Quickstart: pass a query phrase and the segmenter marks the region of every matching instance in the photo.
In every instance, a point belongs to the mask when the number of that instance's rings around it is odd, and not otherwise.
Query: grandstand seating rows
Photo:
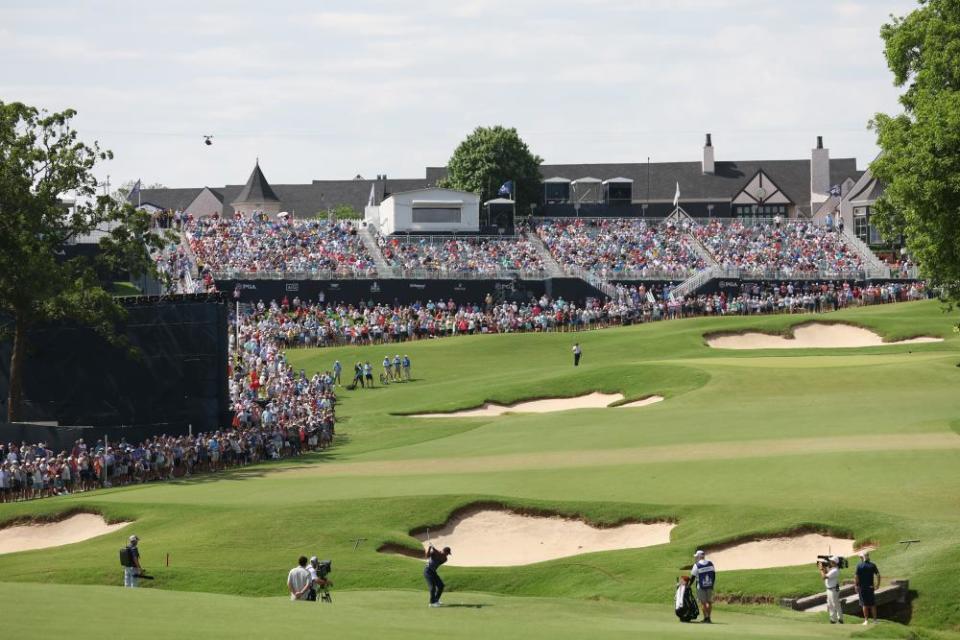
[[[342,277],[493,277],[520,274],[529,277],[543,277],[548,270],[544,260],[552,258],[567,275],[586,275],[603,280],[632,279],[662,279],[681,280],[709,268],[735,269],[755,277],[849,277],[865,268],[865,259],[847,236],[808,220],[769,221],[753,223],[737,220],[696,221],[689,219],[656,222],[638,218],[544,219],[531,223],[531,228],[522,228],[517,236],[492,237],[444,236],[376,236],[376,245],[364,245],[357,226],[350,221],[300,220],[271,220],[255,217],[247,218],[190,220],[183,229],[186,242],[157,259],[163,271],[173,277],[195,262],[198,287],[211,282],[211,277],[269,277],[271,273],[297,278]],[[375,247],[380,249],[382,261],[369,254]],[[392,272],[381,273],[385,263]]]

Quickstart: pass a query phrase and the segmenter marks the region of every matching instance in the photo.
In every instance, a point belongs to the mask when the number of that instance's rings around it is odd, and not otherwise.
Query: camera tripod
[[[319,604],[320,603],[324,602],[332,604],[332,598],[329,589],[326,587],[324,587],[318,591],[318,596],[316,600]]]

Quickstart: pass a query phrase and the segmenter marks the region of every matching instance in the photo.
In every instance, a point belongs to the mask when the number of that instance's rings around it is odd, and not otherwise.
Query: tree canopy
[[[920,0],[920,7],[904,17],[893,17],[881,30],[888,65],[893,73],[895,86],[905,88],[900,100],[904,112],[897,115],[877,114],[870,124],[876,131],[881,154],[871,165],[871,170],[886,188],[875,206],[874,221],[888,240],[903,234],[910,252],[920,264],[923,274],[955,300],[960,299],[960,4],[954,0]]]
[[[447,165],[448,175],[439,186],[479,193],[482,201],[497,197],[500,186],[509,181],[513,182],[518,214],[527,214],[531,203],[538,203],[541,186],[541,177],[539,167],[542,162],[540,157],[532,153],[527,145],[520,137],[515,128],[506,128],[500,125],[492,127],[478,127],[457,146]]]
[[[81,142],[69,123],[76,113],[72,109],[52,114],[21,103],[0,103],[0,316],[11,322],[2,333],[13,335],[7,414],[9,421],[21,418],[23,364],[28,354],[27,343],[29,328],[49,321],[74,320],[92,327],[105,336],[115,338],[115,323],[123,317],[123,310],[104,287],[100,274],[126,270],[139,275],[153,269],[149,251],[161,247],[161,239],[150,231],[150,216],[107,195],[98,195],[98,182],[93,173],[96,163],[112,158],[111,152]],[[63,247],[95,231],[104,232],[97,258],[66,257]],[[63,198],[76,198],[75,206],[65,205]]]

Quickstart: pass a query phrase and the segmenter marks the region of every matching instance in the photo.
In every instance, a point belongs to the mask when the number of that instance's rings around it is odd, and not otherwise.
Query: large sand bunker
[[[788,566],[813,565],[818,555],[838,555],[845,557],[854,555],[859,550],[854,548],[854,540],[834,537],[816,533],[809,533],[800,535],[771,538],[746,542],[708,553],[708,557],[717,567],[718,571],[771,568]]]
[[[676,524],[666,522],[650,523],[629,523],[607,528],[597,528],[582,521],[558,516],[553,517],[523,515],[502,509],[478,509],[453,518],[441,528],[430,532],[431,542],[437,547],[450,546],[453,552],[448,563],[453,566],[512,566],[523,565],[592,552],[645,547],[669,543],[671,531]],[[426,545],[427,533],[415,535]]]
[[[709,347],[727,349],[788,349],[811,348],[846,348],[942,342],[942,338],[928,337],[919,337],[893,342],[884,342],[881,336],[867,329],[853,325],[837,324],[813,323],[795,327],[792,337],[754,332],[724,335],[717,334],[705,337]]]
[[[437,413],[417,414],[413,417],[430,418],[471,417],[489,417],[498,416],[509,412],[514,413],[543,413],[586,408],[601,408],[609,406],[611,403],[623,400],[624,396],[620,393],[610,394],[595,392],[587,395],[568,398],[552,398],[521,402],[509,405],[502,405],[494,403],[485,403],[480,407],[467,410],[445,413]]]
[[[663,396],[654,395],[635,401],[619,405],[615,408],[634,408],[643,407],[660,402],[664,400]]]
[[[521,402],[508,405],[502,405],[494,403],[486,403],[479,407],[466,410],[444,413],[437,413],[415,414],[411,417],[428,418],[475,417],[491,417],[498,416],[508,413],[544,413],[587,408],[602,408],[609,407],[612,403],[621,401],[625,398],[621,393],[607,394],[599,392],[594,392],[589,394],[570,398],[552,398]],[[631,408],[647,406],[664,400],[663,396],[651,396],[646,398],[617,406],[617,408]]]
[[[109,525],[101,515],[82,513],[54,522],[16,525],[0,529],[0,554],[47,548],[79,542],[116,531],[128,525],[129,521]]]

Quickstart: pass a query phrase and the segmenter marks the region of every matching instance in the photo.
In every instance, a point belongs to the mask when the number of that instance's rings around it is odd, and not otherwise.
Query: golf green
[[[119,532],[61,547],[0,556],[0,602],[13,606],[15,637],[46,637],[51,619],[81,620],[72,631],[81,638],[102,636],[90,612],[103,610],[123,637],[263,637],[289,635],[312,623],[337,637],[489,637],[682,637],[704,630],[677,623],[672,604],[674,585],[696,548],[798,530],[829,532],[878,546],[873,556],[885,578],[908,578],[913,591],[907,626],[884,622],[866,637],[953,637],[960,624],[960,392],[960,338],[951,330],[960,313],[944,313],[936,301],[871,307],[814,317],[819,321],[855,323],[893,339],[924,335],[944,337],[944,342],[859,348],[735,351],[708,348],[703,335],[719,331],[783,332],[812,316],[695,319],[581,333],[475,336],[384,346],[292,351],[293,365],[312,371],[405,353],[413,360],[413,382],[339,393],[336,447],[327,452],[179,482],[114,489],[0,507],[0,521],[83,509],[134,522]],[[454,510],[478,502],[573,515],[598,523],[667,519],[677,522],[667,545],[580,555],[517,567],[444,567],[448,602],[484,606],[428,610],[419,560],[376,551],[384,543],[418,550],[410,529],[443,524]],[[716,622],[710,634],[757,638],[845,636],[855,630],[831,628],[823,614],[796,614],[771,606],[779,597],[815,594],[823,587],[812,558],[807,566],[718,572]],[[657,394],[665,401],[638,409],[601,408],[493,417],[420,419],[409,415],[550,397],[571,397],[596,391],[624,394],[626,401]],[[283,600],[285,575],[301,553],[333,559],[334,606],[295,605]],[[131,531],[140,536],[144,564],[157,579],[135,594],[118,588],[117,550]],[[584,348],[582,365],[574,370],[569,349],[575,340]]]

